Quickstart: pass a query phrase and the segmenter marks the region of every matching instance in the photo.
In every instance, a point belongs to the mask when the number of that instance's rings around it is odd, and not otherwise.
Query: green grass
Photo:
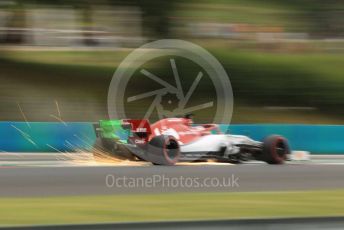
[[[294,31],[298,26],[304,28],[308,26],[306,22],[304,21],[297,20],[297,18],[303,11],[288,4],[281,4],[281,2],[270,1],[234,0],[217,0],[215,1],[197,1],[178,4],[174,14],[178,17],[185,18],[190,22],[194,21],[198,22],[206,21],[228,23],[245,23],[263,26],[275,26],[282,27],[287,30],[291,27]]]
[[[342,62],[344,59],[344,54],[300,53],[281,53],[242,51],[232,50],[228,52],[224,52],[220,50],[213,50],[214,55],[222,62],[229,74],[236,98],[241,99],[256,105],[275,105],[308,106],[316,108],[320,110],[313,113],[341,114],[339,105],[344,99],[343,87],[344,83],[342,76],[344,72]]]
[[[317,216],[340,216],[344,215],[344,190],[331,190],[325,191],[274,192],[228,193],[196,193],[174,194],[124,195],[98,196],[59,197],[39,198],[0,198],[0,225],[6,225],[62,224],[75,223],[113,222],[134,221],[158,221],[171,220],[251,218],[294,217]]]
[[[233,89],[235,106],[232,123],[288,123],[335,124],[340,124],[344,122],[343,117],[344,93],[343,89],[344,81],[342,77],[344,70],[342,63],[344,54],[302,53],[283,53],[240,50],[236,48],[220,49],[207,44],[211,53],[219,60],[229,74]],[[107,90],[112,76],[117,66],[131,50],[107,51],[38,51],[8,50],[2,52],[0,56],[2,72],[0,76],[0,84],[7,86],[1,92],[14,102],[7,101],[6,107],[11,107],[6,114],[1,115],[1,119],[22,120],[15,101],[23,102],[23,107],[33,89],[43,98],[49,99],[51,104],[57,99],[63,107],[64,117],[67,121],[81,120],[86,121],[103,119],[106,115],[106,102]],[[263,109],[267,106],[287,106],[314,107],[314,110],[300,110],[276,111]],[[80,117],[80,112],[68,109],[71,100],[79,99],[81,108],[90,108],[87,113]],[[38,112],[38,116],[28,108],[24,110],[30,115],[29,119],[42,120],[41,114],[48,114],[52,111]],[[161,72],[161,76],[170,76],[168,67],[160,66],[154,66],[153,71]],[[189,67],[182,69],[184,76],[193,76]],[[202,110],[197,117],[203,117]],[[49,119],[48,115],[43,119]]]
[[[60,65],[85,67],[104,68],[111,68],[114,70],[120,63],[129,53],[132,50],[128,49],[123,49],[116,51],[52,51],[19,51],[21,50],[2,51],[1,56],[7,59],[19,62],[23,62],[43,64],[54,65]]]

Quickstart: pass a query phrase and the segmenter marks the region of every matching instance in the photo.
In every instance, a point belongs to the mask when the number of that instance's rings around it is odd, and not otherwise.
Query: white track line
[[[61,154],[49,153],[0,153],[0,167],[114,167],[137,166],[151,166],[151,163],[147,162],[123,161],[118,162],[114,161],[94,161],[91,153],[71,153],[64,155],[67,158],[62,160],[57,156],[61,156]],[[309,161],[288,161],[287,164],[290,165],[344,165],[344,155],[311,155],[312,159]],[[206,162],[183,162],[176,164],[179,166],[228,166],[233,164],[228,163]],[[254,161],[249,161],[242,164],[246,165],[266,165],[266,162]]]

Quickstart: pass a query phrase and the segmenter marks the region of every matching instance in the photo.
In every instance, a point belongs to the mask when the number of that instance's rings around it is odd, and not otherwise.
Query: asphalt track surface
[[[46,154],[48,155],[36,154],[25,156],[17,155],[0,155],[0,196],[4,197],[43,196],[74,195],[123,194],[181,192],[236,192],[314,190],[344,188],[344,165],[343,159],[325,159],[308,162],[289,163],[285,165],[268,165],[264,163],[254,162],[238,165],[207,163],[194,164],[190,163],[171,167],[163,166],[153,166],[148,163],[140,162],[114,162],[98,163],[93,160],[82,157],[72,159],[67,157],[62,158],[58,155]]]

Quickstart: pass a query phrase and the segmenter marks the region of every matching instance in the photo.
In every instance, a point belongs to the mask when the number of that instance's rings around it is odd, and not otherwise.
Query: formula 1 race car
[[[286,139],[277,135],[268,136],[263,142],[253,140],[247,136],[226,134],[220,132],[218,125],[212,124],[194,125],[191,117],[187,116],[182,118],[165,118],[151,125],[146,119],[138,120],[133,119],[115,120],[102,120],[98,123],[94,125],[96,131],[97,139],[94,148],[101,151],[94,151],[94,155],[98,157],[104,155],[135,160],[142,160],[150,162],[157,165],[173,165],[180,161],[200,161],[210,159],[216,160],[220,162],[238,162],[250,160],[257,160],[264,161],[270,164],[283,164],[290,153],[289,145]]]

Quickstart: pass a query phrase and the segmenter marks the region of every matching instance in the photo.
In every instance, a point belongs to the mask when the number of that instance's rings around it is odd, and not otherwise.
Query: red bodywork
[[[210,135],[215,130],[217,134],[221,132],[216,124],[208,124],[196,126],[192,126],[193,122],[191,118],[167,118],[159,121],[151,125],[147,119],[139,120],[133,120],[131,119],[123,120],[123,124],[129,124],[131,127],[131,131],[133,134],[133,136],[129,138],[136,144],[144,144],[150,141],[153,137],[161,135],[172,135],[177,139],[180,144],[186,144],[195,141],[205,135]]]

